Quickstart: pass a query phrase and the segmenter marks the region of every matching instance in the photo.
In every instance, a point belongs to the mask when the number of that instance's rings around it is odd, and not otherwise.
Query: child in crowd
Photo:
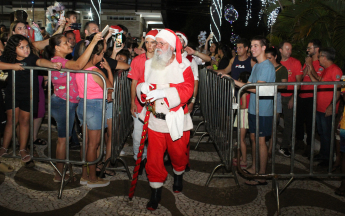
[[[66,22],[67,26],[66,24],[65,31],[72,30],[73,30],[73,32],[75,36],[76,43],[79,43],[77,42],[81,41],[80,30],[78,29],[73,29],[71,28],[71,24],[76,23],[77,23],[77,13],[74,11],[67,11],[65,16]]]
[[[240,114],[241,120],[240,120],[241,140],[241,144],[240,142],[241,148],[241,153],[242,155],[240,161],[240,165],[243,169],[247,167],[247,163],[246,144],[245,139],[246,133],[249,128],[248,119],[248,109],[249,105],[250,95],[248,92],[244,91],[241,96],[240,103],[241,112]],[[247,83],[250,76],[250,72],[246,71],[244,71],[240,73],[239,80],[240,82]],[[238,127],[237,119],[238,121],[238,115],[237,115],[234,123],[234,127]],[[236,167],[237,163],[237,159],[234,159],[234,164]]]
[[[77,110],[77,113],[81,126],[83,126],[84,115],[86,115],[86,137],[87,144],[85,148],[86,152],[86,161],[95,161],[97,158],[97,150],[99,147],[101,139],[103,97],[103,88],[110,88],[114,85],[108,80],[113,80],[113,75],[110,66],[103,57],[104,55],[104,46],[101,40],[94,48],[89,61],[83,69],[86,70],[94,71],[100,74],[105,78],[106,86],[104,86],[101,78],[94,74],[87,74],[88,84],[87,98],[84,98],[84,80],[85,76],[84,73],[78,73],[76,76],[80,100]],[[79,184],[86,185],[91,188],[108,186],[110,182],[101,178],[98,178],[96,174],[96,165],[88,165],[89,173],[86,166],[82,168],[82,176]],[[95,65],[103,60],[101,66],[107,69],[107,76],[100,70]],[[86,48],[89,48],[84,42],[80,47],[79,53],[83,53]],[[86,107],[87,113],[84,113],[84,103],[86,103]],[[108,101],[112,100],[108,95]]]
[[[20,148],[19,153],[23,162],[28,162],[32,159],[27,151],[26,147],[29,135],[30,123],[29,125],[30,117],[30,70],[22,68],[22,66],[37,66],[57,69],[61,69],[61,63],[53,63],[45,59],[41,59],[32,53],[32,45],[27,37],[17,34],[10,37],[4,50],[4,54],[0,58],[0,70],[8,70],[8,84],[5,91],[5,104],[7,116],[7,121],[5,129],[3,147],[0,148],[0,157],[6,154],[12,138],[12,124],[19,124],[19,130],[18,134]],[[37,114],[38,94],[38,76],[37,71],[33,71],[33,113]],[[12,121],[12,70],[16,70],[15,79],[15,116],[17,117],[13,123]]]
[[[56,155],[56,159],[65,159],[66,150],[66,103],[67,97],[66,93],[67,77],[67,72],[52,71],[51,75],[54,88],[54,93],[51,98],[51,113],[57,124],[58,136]],[[61,64],[63,68],[75,70],[81,70],[87,63],[95,46],[101,39],[101,32],[90,42],[89,48],[79,57],[77,61],[67,60],[65,57],[73,51],[65,36],[63,34],[55,35],[49,39],[49,44],[44,51],[44,58],[49,59],[53,62],[57,62]],[[69,118],[69,138],[71,135],[75,117],[75,113],[79,100],[79,94],[76,79],[76,73],[70,73]],[[57,172],[54,178],[54,182],[61,182],[61,177]],[[62,173],[64,163],[57,163],[58,170]]]

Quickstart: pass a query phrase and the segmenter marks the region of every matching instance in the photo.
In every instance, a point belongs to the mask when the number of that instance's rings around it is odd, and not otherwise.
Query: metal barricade
[[[51,101],[52,79],[51,72],[57,70],[46,68],[21,66],[25,69],[30,69],[30,135],[29,139],[30,153],[32,160],[49,162],[59,174],[62,178],[61,184],[58,196],[59,200],[61,198],[63,189],[68,182],[73,180],[73,171],[71,166],[72,164],[79,165],[86,165],[84,164],[93,165],[100,161],[103,155],[104,137],[104,129],[106,114],[105,116],[106,109],[105,104],[107,96],[107,90],[105,87],[103,91],[102,112],[102,124],[101,133],[100,154],[95,161],[86,161],[86,153],[85,149],[86,145],[86,115],[83,115],[83,137],[82,148],[83,154],[81,160],[70,160],[69,143],[69,139],[66,139],[66,159],[60,159],[52,158],[52,151],[51,140],[52,136],[51,125]],[[34,157],[33,152],[33,115],[33,95],[34,71],[48,71],[48,141],[47,139],[48,156],[44,158],[42,157]],[[104,77],[100,74],[96,72],[83,70],[78,71],[66,69],[61,69],[60,72],[66,72],[66,77],[67,81],[66,88],[67,97],[66,104],[66,134],[69,134],[69,112],[70,100],[69,102],[70,94],[70,73],[84,73],[84,98],[87,98],[87,75],[92,74],[100,77],[103,83],[103,86],[107,86]],[[21,157],[16,155],[16,143],[15,145],[16,136],[15,95],[15,79],[16,71],[12,70],[12,123],[13,121],[12,130],[12,143],[13,151],[12,155],[6,155],[6,157],[15,158],[19,158]],[[62,173],[60,173],[54,164],[54,162],[65,163],[64,168]],[[70,173],[70,178],[65,181],[65,176],[68,169]],[[83,110],[86,114],[86,107],[87,103],[85,99]]]
[[[233,115],[233,102],[235,101],[234,92],[234,80],[227,78],[223,79],[213,71],[208,70],[206,71],[201,71],[199,75],[200,102],[201,110],[203,114],[205,127],[207,132],[202,135],[201,140],[204,136],[208,135],[213,142],[221,160],[221,164],[216,166],[211,173],[206,183],[207,187],[212,177],[223,177],[234,178],[237,185],[239,185],[235,170],[231,166],[233,154]],[[227,171],[233,173],[215,175],[215,171],[222,166]]]
[[[255,141],[256,145],[255,152],[256,157],[255,164],[255,174],[244,173],[240,166],[239,162],[237,166],[239,171],[244,177],[253,178],[257,178],[272,179],[272,190],[277,202],[277,212],[280,213],[280,208],[279,197],[282,193],[292,182],[296,178],[312,178],[319,177],[323,178],[328,177],[344,177],[345,174],[336,174],[332,173],[332,164],[334,152],[334,146],[336,109],[337,93],[338,85],[343,85],[345,82],[288,82],[283,83],[250,83],[245,85],[239,89],[238,97],[238,101],[240,101],[240,96],[247,88],[255,88],[256,90],[255,98],[256,110],[256,132]],[[313,94],[313,106],[312,137],[309,172],[303,173],[295,173],[295,147],[296,141],[295,137],[296,133],[296,124],[297,102],[298,86],[303,85],[314,85]],[[314,160],[314,156],[316,124],[316,113],[317,87],[320,85],[331,85],[334,87],[328,90],[333,92],[333,96],[332,105],[333,103],[332,118],[331,138],[328,173],[315,173],[313,165]],[[277,114],[277,90],[278,86],[287,86],[290,85],[294,85],[293,104],[293,115],[292,136],[290,169],[289,173],[277,173],[276,166],[276,159],[275,155],[277,131]],[[273,141],[272,154],[272,172],[268,174],[259,174],[259,111],[260,87],[272,86],[274,95],[272,99],[274,104],[273,111],[273,126],[272,137]],[[289,180],[285,186],[281,189],[279,189],[278,178],[289,178]],[[241,117],[240,107],[238,107],[238,128],[240,128],[242,118]],[[240,143],[241,135],[241,130],[237,130],[237,137],[238,143]],[[238,144],[237,155],[240,155],[240,146]]]
[[[132,179],[127,165],[125,161],[120,157],[120,153],[125,143],[133,128],[133,122],[131,113],[130,108],[131,110],[131,79],[127,78],[128,71],[114,73],[114,85],[112,97],[113,99],[113,107],[112,114],[113,112],[112,130],[111,153],[111,157],[105,161],[104,165],[101,171],[102,175],[105,171],[105,169],[109,170],[120,171],[126,171],[130,181]],[[123,169],[119,168],[110,168],[106,168],[109,163],[114,164],[114,167],[117,165],[118,160],[124,167]]]

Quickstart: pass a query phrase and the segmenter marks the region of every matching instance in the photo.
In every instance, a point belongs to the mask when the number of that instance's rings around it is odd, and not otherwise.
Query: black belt
[[[156,113],[154,114],[152,113],[156,118],[164,120],[166,119],[166,114],[162,113]],[[186,103],[183,107],[182,105],[183,111],[186,106]]]

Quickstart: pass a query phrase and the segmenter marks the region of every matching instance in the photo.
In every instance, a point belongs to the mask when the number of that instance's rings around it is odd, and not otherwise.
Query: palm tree
[[[345,62],[345,12],[345,2],[342,0],[302,0],[294,4],[290,4],[284,8],[278,16],[277,20],[273,27],[272,35],[269,35],[268,38],[273,38],[272,42],[276,43],[277,41],[286,40],[291,41],[294,46],[294,51],[293,55],[303,61],[305,56],[305,49],[309,40],[314,39],[319,39],[325,47],[331,46],[335,48],[337,52],[337,56],[336,63],[342,67]],[[278,44],[271,44],[273,45],[278,46]],[[280,2],[284,5],[284,1]]]

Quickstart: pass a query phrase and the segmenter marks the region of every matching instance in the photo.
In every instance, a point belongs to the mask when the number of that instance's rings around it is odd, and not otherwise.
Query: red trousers
[[[164,165],[164,154],[167,149],[174,170],[178,172],[184,171],[189,161],[189,154],[188,147],[190,136],[190,131],[184,131],[182,137],[176,141],[172,141],[169,133],[162,133],[158,132],[148,129],[148,142],[149,142],[147,150],[147,162],[145,167],[149,181],[150,182],[164,182],[167,177],[167,172]]]

